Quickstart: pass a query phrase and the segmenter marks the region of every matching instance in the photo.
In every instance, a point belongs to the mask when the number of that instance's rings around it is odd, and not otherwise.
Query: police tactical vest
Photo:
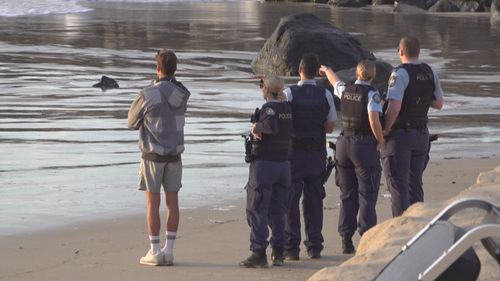
[[[283,161],[288,160],[291,148],[291,139],[293,128],[291,103],[287,102],[268,102],[262,106],[261,112],[266,112],[266,109],[271,108],[274,112],[274,117],[277,121],[277,130],[271,134],[262,134],[262,139],[259,141],[253,142],[252,147],[252,154],[257,159],[276,161]]]
[[[292,98],[292,111],[294,120],[293,125],[294,129],[293,146],[294,148],[319,150],[325,149],[326,138],[325,127],[326,119],[330,108],[325,95],[325,88],[315,85],[305,84],[301,86],[295,85],[290,87]]]
[[[428,121],[428,116],[427,116],[429,108],[434,98],[434,89],[435,91],[434,76],[432,70],[428,65],[423,63],[419,64],[413,64],[407,63],[399,66],[405,69],[409,76],[409,84],[405,90],[400,112],[396,120],[395,125],[397,127],[424,127]]]
[[[371,91],[376,91],[376,89],[369,85],[353,84],[347,86],[342,94],[341,101],[341,113],[343,130],[345,134],[354,135],[372,135],[372,131],[370,126],[367,108],[369,99],[367,94]]]

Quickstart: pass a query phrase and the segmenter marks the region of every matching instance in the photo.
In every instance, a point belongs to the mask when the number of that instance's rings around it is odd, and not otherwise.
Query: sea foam
[[[62,14],[77,13],[91,11],[92,9],[85,7],[85,2],[112,2],[145,3],[163,3],[186,2],[198,2],[202,3],[215,2],[239,2],[239,0],[90,0],[84,1],[80,0],[0,0],[0,17],[7,17],[28,16],[35,15],[58,14]],[[251,0],[242,0],[246,2]]]

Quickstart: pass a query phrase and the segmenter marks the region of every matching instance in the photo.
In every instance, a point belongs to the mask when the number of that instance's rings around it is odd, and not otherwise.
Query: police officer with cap
[[[270,242],[272,246],[272,253],[271,258],[274,266],[283,265],[284,258],[285,234],[285,222],[288,203],[290,195],[291,179],[289,158],[291,145],[292,125],[292,113],[291,104],[287,102],[283,91],[284,81],[277,77],[263,78],[263,93],[266,103],[262,106],[257,122],[252,124],[251,133],[256,140],[252,145],[252,161],[250,165],[248,182],[246,186],[247,194],[247,204],[246,211],[248,223],[251,229],[250,240],[250,249],[252,253],[248,258],[240,262],[240,266],[252,268],[268,266],[266,250],[269,243],[267,239],[269,235],[268,224],[272,230]]]
[[[356,252],[351,239],[357,228],[361,235],[377,223],[377,217],[375,208],[380,184],[381,172],[379,149],[384,143],[380,115],[382,113],[381,98],[377,89],[370,85],[376,74],[376,69],[374,61],[364,60],[358,63],[356,71],[357,80],[352,84],[346,84],[340,80],[330,67],[322,66],[320,70],[320,74],[325,74],[330,82],[334,87],[334,93],[341,99],[341,109],[342,131],[336,143],[336,183],[340,188],[341,192],[340,197],[341,203],[338,226],[338,231],[342,238],[342,246],[344,255]]]
[[[386,142],[381,151],[382,157],[383,171],[391,196],[393,217],[399,216],[411,205],[416,202],[423,202],[424,196],[422,185],[422,177],[428,153],[429,139],[429,132],[427,126],[429,108],[441,109],[443,105],[443,93],[438,76],[430,66],[419,61],[420,46],[418,38],[407,36],[400,39],[398,51],[402,64],[395,69],[390,76],[387,95],[388,105],[386,112],[386,123],[383,131],[386,138]]]
[[[302,194],[303,212],[305,228],[305,243],[309,258],[320,258],[324,240],[322,235],[323,217],[323,200],[325,196],[325,190],[320,178],[326,166],[326,133],[333,132],[337,117],[332,93],[324,88],[317,85],[314,79],[319,72],[320,65],[317,55],[310,53],[304,55],[300,61],[299,70],[300,80],[298,84],[285,89],[285,93],[292,104],[294,135],[292,141],[291,167],[292,171],[292,196],[287,216],[287,224],[286,228],[287,242],[285,249],[285,256],[291,260],[299,260],[301,233],[300,211],[299,204]]]

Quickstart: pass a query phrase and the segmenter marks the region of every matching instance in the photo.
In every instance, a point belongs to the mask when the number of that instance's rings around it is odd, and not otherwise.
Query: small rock
[[[106,76],[102,76],[100,82],[93,85],[93,87],[100,88],[103,90],[117,88],[119,88],[119,86],[117,82],[113,79]]]

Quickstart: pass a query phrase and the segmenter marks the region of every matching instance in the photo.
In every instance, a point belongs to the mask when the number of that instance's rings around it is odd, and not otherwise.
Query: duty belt
[[[399,122],[395,124],[394,124],[392,128],[393,129],[422,129],[427,128],[427,124],[424,122]]]
[[[346,136],[368,136],[372,135],[372,133],[371,131],[367,131],[359,129],[344,129],[343,131],[342,129],[341,135]]]

